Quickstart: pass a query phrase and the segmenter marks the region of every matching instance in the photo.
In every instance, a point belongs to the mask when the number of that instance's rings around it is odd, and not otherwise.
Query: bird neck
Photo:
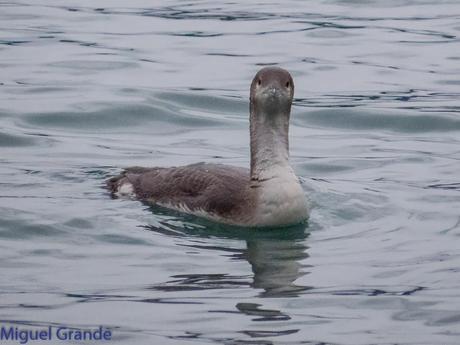
[[[264,181],[280,175],[287,171],[292,172],[292,169],[289,164],[289,111],[286,113],[273,114],[257,113],[251,108],[250,127],[251,163],[250,172],[251,180]]]

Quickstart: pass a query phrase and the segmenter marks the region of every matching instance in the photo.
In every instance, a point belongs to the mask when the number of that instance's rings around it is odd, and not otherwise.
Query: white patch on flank
[[[119,186],[117,191],[115,194],[119,197],[133,197],[135,196],[134,189],[133,185],[131,183],[127,182],[123,183]]]
[[[157,204],[163,207],[190,214],[200,217],[210,219],[214,221],[221,222],[226,222],[225,219],[215,214],[207,212],[207,211],[200,207],[201,208],[192,209],[185,204],[183,203],[173,204],[175,203],[155,203]],[[150,202],[154,203],[156,202],[153,200],[149,200]]]

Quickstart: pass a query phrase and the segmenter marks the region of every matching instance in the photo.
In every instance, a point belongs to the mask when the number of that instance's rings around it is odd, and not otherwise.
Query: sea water
[[[102,327],[111,331],[111,344],[375,344],[452,345],[460,343],[460,5],[458,1],[413,0],[247,1],[113,1],[0,0],[0,326],[33,332],[60,328],[95,331]],[[131,200],[110,198],[103,181],[129,166],[172,166],[202,161],[243,166],[249,165],[248,104],[249,83],[257,70],[266,65],[279,65],[291,71],[296,85],[290,133],[291,161],[313,209],[308,225],[270,231],[234,230]]]

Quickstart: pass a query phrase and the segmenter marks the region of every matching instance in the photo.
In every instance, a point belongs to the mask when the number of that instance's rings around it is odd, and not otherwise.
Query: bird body
[[[294,225],[304,221],[308,218],[308,208],[305,196],[298,180],[289,163],[289,144],[288,136],[290,112],[294,88],[293,79],[287,71],[276,67],[267,67],[257,73],[251,85],[250,102],[250,126],[251,164],[249,169],[219,164],[200,163],[178,167],[158,167],[150,168],[136,167],[128,168],[119,175],[108,180],[108,185],[113,195],[119,197],[128,196],[153,204],[162,206],[227,224],[252,227],[268,227]]]

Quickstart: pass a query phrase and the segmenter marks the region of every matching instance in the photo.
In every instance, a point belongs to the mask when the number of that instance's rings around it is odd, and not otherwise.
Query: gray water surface
[[[380,344],[447,345],[460,343],[460,5],[459,1],[411,0],[215,2],[207,1],[18,1],[0,1],[0,325],[37,329],[52,326],[95,328],[101,325],[113,329],[113,344]],[[172,166],[202,161],[248,166],[248,88],[253,75],[261,66],[278,64],[293,73],[296,89],[291,128],[291,160],[313,208],[308,226],[266,231],[234,230],[131,200],[111,200],[103,181],[128,166]]]

